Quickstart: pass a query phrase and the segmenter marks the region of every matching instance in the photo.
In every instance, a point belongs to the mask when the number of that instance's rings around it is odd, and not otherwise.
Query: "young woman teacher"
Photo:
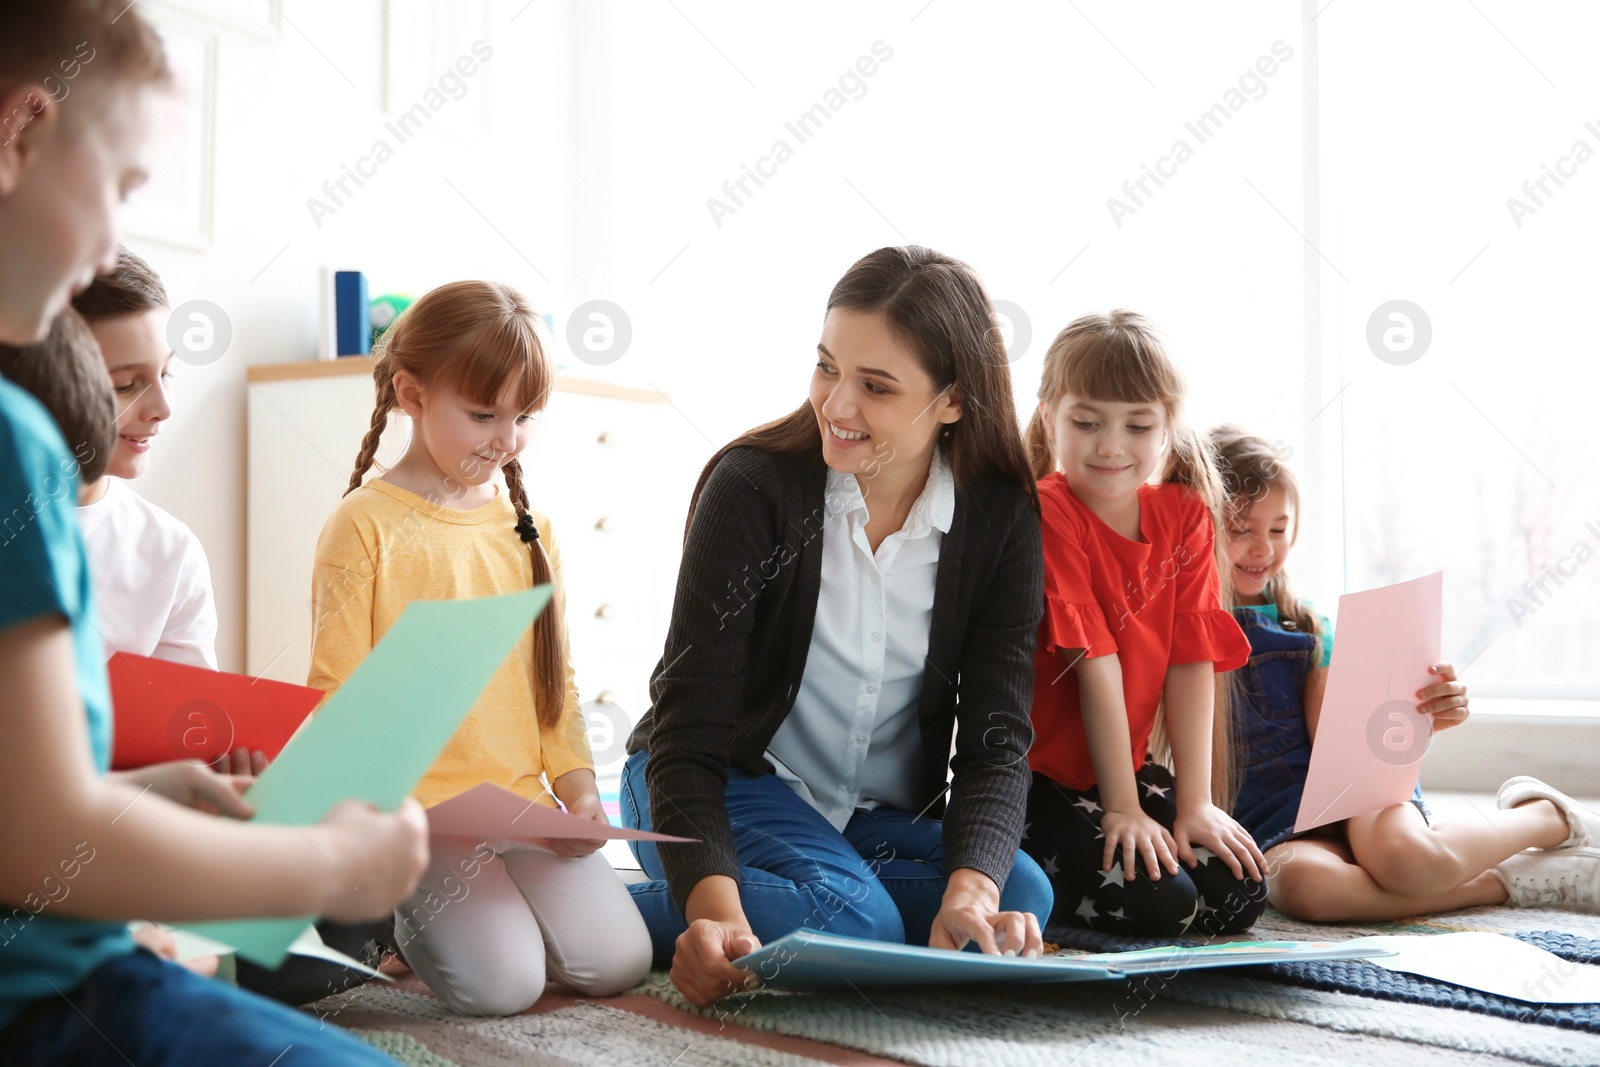
[[[649,881],[629,886],[652,934],[655,958],[689,999],[703,1005],[741,986],[752,976],[730,963],[766,941],[800,928],[880,940],[1036,956],[1053,895],[1041,868],[1019,849],[1027,792],[1034,649],[1044,601],[1039,507],[1012,397],[1009,368],[989,298],[968,265],[915,246],[881,249],[858,261],[835,286],[828,303],[807,403],[733,441],[707,463],[692,500],[669,634],[651,684],[652,705],[630,738],[622,810],[627,825],[698,839],[701,844],[633,845]]]

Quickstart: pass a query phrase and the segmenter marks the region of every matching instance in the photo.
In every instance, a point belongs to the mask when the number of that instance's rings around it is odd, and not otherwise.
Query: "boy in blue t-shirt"
[[[110,702],[104,663],[99,660],[100,641],[92,625],[92,595],[86,557],[75,520],[78,469],[49,414],[28,393],[0,378],[0,501],[19,502],[0,522],[0,630],[42,616],[65,615],[72,634],[73,666],[86,713],[88,741],[96,770],[103,775],[109,769],[111,729]],[[94,844],[85,838],[50,869],[37,873],[37,888],[0,918],[0,1026],[9,1021],[10,1010],[22,1001],[51,994],[53,986],[69,988],[101,962],[133,949],[125,922],[88,922],[52,914],[52,904],[68,898],[82,865],[94,862]]]
[[[391,816],[348,801],[311,828],[251,825],[194,810],[202,805],[241,819],[252,813],[237,794],[240,780],[213,774],[197,762],[165,764],[122,775],[107,774],[112,721],[82,539],[76,526],[77,462],[40,404],[0,378],[0,662],[6,733],[0,751],[0,1064],[273,1063],[289,1051],[296,1064],[376,1064],[393,1062],[352,1036],[325,1029],[313,1018],[201,977],[132,945],[123,923],[132,916],[174,921],[318,914],[345,920],[377,919],[412,891],[427,859],[425,819],[413,801]],[[74,293],[115,262],[115,205],[145,178],[157,107],[171,78],[158,36],[124,0],[57,0],[10,6],[0,52],[0,342],[23,345],[40,339]]]

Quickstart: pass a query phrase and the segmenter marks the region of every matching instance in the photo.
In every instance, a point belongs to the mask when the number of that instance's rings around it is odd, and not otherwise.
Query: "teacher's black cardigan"
[[[739,881],[739,867],[724,799],[728,767],[770,774],[764,751],[795,703],[808,653],[820,589],[826,467],[819,453],[781,455],[746,446],[728,450],[707,479],[688,531],[664,653],[651,677],[652,706],[629,737],[628,750],[650,752],[646,772],[653,830],[704,842],[663,845],[659,855],[679,907],[702,877],[720,873]],[[1028,791],[1035,642],[1044,606],[1040,515],[1024,488],[996,474],[956,489],[953,519],[941,545],[919,714],[925,757],[918,791],[929,818],[942,818],[946,871],[969,866],[1004,886],[1019,848]],[[951,781],[948,808],[942,802],[947,780]],[[945,769],[954,728],[956,748]]]

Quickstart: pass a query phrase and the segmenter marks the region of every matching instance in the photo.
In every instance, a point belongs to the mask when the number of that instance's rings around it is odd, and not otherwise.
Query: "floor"
[[[437,1017],[425,989],[402,965],[393,973],[399,984],[376,992],[370,986],[333,1020],[350,1027],[409,1035],[465,1067],[499,1067],[503,1064],[658,1062],[664,1067],[736,1064],[884,1067],[897,1063],[946,1064],[943,1047],[932,1054],[909,1052],[897,1061],[802,1036],[804,1028],[772,1033],[756,1019],[719,1021],[680,1010],[657,996],[634,995],[589,1003],[552,989],[527,1016],[493,1023]],[[1363,1029],[1358,1022],[1329,1025],[1287,1012],[1252,1010],[1248,1005],[1199,1003],[1166,996],[1141,1011],[1135,1045],[1118,1045],[1127,1035],[1109,1033],[1081,1044],[1082,1067],[1094,1063],[1238,1062],[1241,1047],[1263,1062],[1356,1063],[1425,1067],[1471,1061],[1478,1067],[1517,1063],[1567,1065],[1592,1062],[1600,1055],[1600,1037],[1573,1033],[1573,1048],[1561,1047],[1554,1028],[1503,1021],[1510,1030],[1495,1048],[1450,1048],[1450,1035],[1424,1043],[1414,1036]],[[1415,1025],[1455,1030],[1486,1025],[1479,1016],[1348,996],[1342,1009],[1351,1020],[1415,1012]],[[1471,819],[1495,808],[1493,794],[1434,790],[1426,798],[1438,822]],[[1005,999],[1033,1018],[1043,1018],[1055,993],[1020,988]],[[625,881],[644,880],[624,842],[612,842],[604,851]],[[1015,1044],[1020,1032],[1006,1029],[986,1063],[1010,1062],[1028,1046]],[[1162,1041],[1184,1043],[1204,1039],[1215,1055],[1177,1056]],[[1282,988],[1268,991],[1288,1003],[1303,991]],[[1583,798],[1583,803],[1600,812],[1600,798]],[[439,1063],[425,1055],[405,1063]],[[1043,997],[1034,1014],[1024,1005]],[[1321,936],[1315,931],[1274,936]]]

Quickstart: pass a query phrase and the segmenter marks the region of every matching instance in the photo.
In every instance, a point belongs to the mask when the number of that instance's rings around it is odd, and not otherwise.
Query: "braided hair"
[[[474,403],[494,405],[510,381],[518,384],[524,412],[544,409],[554,382],[554,370],[535,327],[538,317],[526,300],[508,285],[481,281],[460,281],[437,287],[409,307],[382,335],[373,372],[376,404],[344,495],[360,487],[374,464],[378,445],[391,413],[400,408],[393,379],[401,371],[411,374],[423,388],[447,384]],[[565,707],[568,648],[564,623],[564,597],[551,560],[532,516],[519,461],[513,459],[502,466],[507,492],[517,516],[513,530],[529,549],[533,584],[552,586],[551,602],[533,624],[532,688],[538,723],[544,729],[555,727]]]

